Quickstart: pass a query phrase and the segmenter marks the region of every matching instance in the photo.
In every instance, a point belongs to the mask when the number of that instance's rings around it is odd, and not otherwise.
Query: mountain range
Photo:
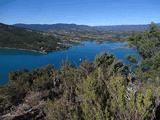
[[[144,31],[145,30],[149,28],[149,25],[127,25],[107,26],[89,26],[85,25],[67,24],[51,24],[53,25],[45,24],[22,24],[8,25],[0,23],[0,47],[14,48],[21,49],[33,50],[42,52],[46,52],[58,49],[64,47],[64,44],[70,44],[70,42],[79,42],[85,40],[95,40],[99,41],[110,40],[125,40],[128,36],[134,32]]]
[[[149,28],[149,24],[143,25],[121,25],[105,26],[92,26],[84,25],[68,24],[59,23],[57,24],[14,24],[14,26],[19,27],[26,28],[34,30],[49,32],[58,31],[68,31],[72,32],[70,31],[85,32],[98,32],[96,31],[103,32],[129,32],[136,31],[140,32],[138,31],[143,31]]]

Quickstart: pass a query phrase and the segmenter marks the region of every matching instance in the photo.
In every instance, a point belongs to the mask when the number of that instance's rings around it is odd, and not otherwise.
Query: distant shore
[[[128,44],[124,45],[123,45],[118,48],[130,48],[130,45]]]
[[[51,51],[62,50],[63,48],[59,48],[59,49],[52,50],[47,52],[46,51],[34,50],[33,49],[13,48],[12,47],[0,47],[0,49],[9,49],[12,50],[13,49],[13,50],[22,50],[22,51],[29,51],[30,52],[40,53],[40,54],[47,54],[52,51]],[[65,48],[67,48],[77,44],[79,44],[84,41],[84,40],[81,41],[79,41],[78,40],[77,41],[76,40],[74,41],[74,40],[70,40],[70,42],[73,42],[70,45],[68,45],[68,47]],[[121,40],[96,40],[95,38],[93,41],[99,42],[100,44],[101,42],[105,42],[105,41],[121,41]],[[121,46],[121,48],[128,48],[129,46],[124,45],[124,46]],[[87,40],[85,40],[86,42]],[[92,41],[92,40],[91,41]],[[67,44],[66,45],[67,45]]]
[[[16,48],[4,47],[0,47],[0,49],[8,49],[13,50],[11,49],[16,50],[28,51],[42,54],[48,54],[48,52],[46,52],[35,50],[24,49],[20,48]]]

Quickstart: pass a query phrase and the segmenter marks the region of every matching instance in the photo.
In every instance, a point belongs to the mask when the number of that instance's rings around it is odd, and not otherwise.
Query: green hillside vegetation
[[[90,62],[86,61],[82,62],[80,68],[75,68],[70,62],[66,61],[62,64],[61,70],[55,70],[53,66],[49,65],[43,68],[31,71],[23,70],[25,71],[15,72],[10,74],[10,81],[8,85],[0,89],[0,109],[1,119],[29,119],[44,120],[42,119],[51,120],[117,120],[149,120],[154,118],[156,108],[157,108],[160,95],[159,93],[160,87],[158,86],[155,87],[150,84],[146,84],[137,80],[131,76],[127,66],[124,65],[120,62],[112,55],[106,53],[98,56],[97,57],[94,62]]]
[[[37,32],[32,30],[27,29],[19,28],[12,26],[1,24],[0,25],[0,47],[5,48],[3,47],[12,48],[22,49],[33,50],[42,52],[46,52],[58,49],[58,48],[64,47],[63,46],[56,43],[61,42],[60,39],[58,39],[52,36],[50,36],[41,32]]]
[[[159,83],[160,71],[160,29],[156,24],[152,23],[150,26],[150,30],[140,33],[132,35],[129,39],[131,45],[136,47],[143,57],[144,59],[140,67],[136,72],[140,74],[137,76],[143,77],[143,80],[148,82],[149,81],[155,82]]]
[[[129,60],[127,61],[130,61],[132,63],[137,63],[137,59],[136,56],[132,55],[129,55],[125,57]]]
[[[160,59],[159,49],[160,37],[159,28],[155,24],[151,24],[150,30],[141,33],[135,34],[129,38],[130,44],[138,48],[144,59],[139,67],[135,72],[129,71],[129,67],[120,62],[112,54],[105,53],[98,55],[93,62],[85,61],[82,62],[79,68],[74,67],[74,65],[68,61],[63,61],[61,68],[57,71],[51,64],[42,68],[31,71],[25,70],[10,73],[9,79],[9,84],[0,88],[0,119],[9,120],[7,119],[20,120],[89,120],[160,120],[160,83],[159,85]]]

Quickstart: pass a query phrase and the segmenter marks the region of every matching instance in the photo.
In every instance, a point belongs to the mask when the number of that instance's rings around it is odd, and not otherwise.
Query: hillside
[[[46,24],[15,24],[14,26],[22,28],[32,29],[33,30],[42,31],[47,33],[51,35],[53,35],[61,39],[67,40],[71,41],[69,40],[75,41],[79,41],[88,39],[99,40],[123,40],[134,31],[132,28],[123,26],[89,26],[85,25],[67,24],[50,24],[52,25]]]
[[[51,64],[42,68],[31,71],[26,70],[22,71],[12,72],[9,77],[10,81],[8,85],[0,88],[0,119],[5,120],[26,120],[30,119],[39,120],[160,120],[160,87],[159,83],[160,73],[160,54],[159,50],[160,46],[160,29],[156,25],[152,24],[149,30],[135,34],[129,37],[130,44],[136,47],[143,57],[142,62],[135,71],[130,71],[128,66],[125,65],[114,57],[113,55],[106,53],[98,55],[93,62],[87,61],[86,60],[82,62],[79,68],[74,67],[69,61],[64,61],[60,69],[56,70]]]
[[[48,32],[53,31],[63,31],[61,30],[65,31],[72,32],[74,31],[81,32],[93,31],[91,32],[95,31],[92,27],[85,25],[68,24],[62,24],[58,23],[60,24],[15,24],[14,26],[18,27],[27,28],[40,31],[44,31]]]
[[[58,49],[62,47],[63,47],[58,44],[58,42],[61,42],[60,39],[58,39],[52,36],[47,35],[47,34],[42,32],[38,32],[31,30],[22,28],[18,28],[13,26],[2,24],[0,24],[0,47],[5,48],[3,47],[11,48],[24,49],[28,50],[32,50],[42,52],[46,52]]]
[[[160,71],[160,27],[159,27],[154,23],[150,25],[150,30],[141,33],[133,34],[133,35],[129,37],[129,41],[131,45],[137,48],[140,53],[143,57],[143,61],[142,62],[141,67],[137,72],[138,75],[137,76],[145,80],[143,81],[154,83],[158,85],[159,85]]]
[[[109,31],[116,32],[127,32],[136,31],[134,32],[139,31],[143,31],[149,29],[149,25],[121,25],[105,26],[90,26],[84,25],[68,24],[15,24],[14,26],[25,28],[33,29],[34,30],[45,31],[49,32],[50,31],[62,31],[62,30],[70,32],[72,31],[73,33],[73,31],[82,32],[111,32]]]

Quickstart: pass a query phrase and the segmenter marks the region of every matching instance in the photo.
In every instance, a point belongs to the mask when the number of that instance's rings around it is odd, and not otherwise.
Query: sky
[[[153,22],[151,21],[159,23],[160,21],[160,0],[0,0],[0,21],[1,23],[12,24],[18,23],[33,24],[44,24],[67,23],[71,23],[89,25],[95,26],[98,25],[115,25],[138,24],[147,24]]]

